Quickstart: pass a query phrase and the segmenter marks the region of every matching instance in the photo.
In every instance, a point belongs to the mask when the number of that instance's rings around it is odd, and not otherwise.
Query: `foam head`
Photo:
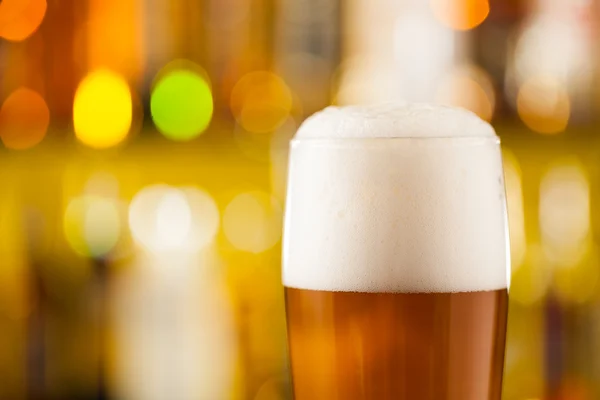
[[[492,127],[467,110],[420,104],[388,104],[379,106],[328,108],[308,119],[300,128],[291,146],[284,240],[283,281],[286,286],[314,290],[373,292],[456,292],[494,290],[508,287],[509,264],[505,198],[499,141]]]

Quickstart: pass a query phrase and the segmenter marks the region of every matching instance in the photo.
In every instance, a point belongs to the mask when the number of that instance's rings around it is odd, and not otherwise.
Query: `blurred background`
[[[502,137],[509,208],[513,267],[504,392],[505,400],[600,399],[600,255],[596,239],[600,225],[600,41],[600,0],[0,0],[0,278],[0,399],[265,400],[290,399],[283,298],[280,276],[282,208],[284,200],[288,143],[303,118],[329,104],[368,103],[398,99],[435,102],[466,107],[493,123]]]

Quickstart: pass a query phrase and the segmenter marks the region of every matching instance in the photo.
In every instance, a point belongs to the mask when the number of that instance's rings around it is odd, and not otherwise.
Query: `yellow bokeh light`
[[[0,2],[0,36],[11,41],[23,41],[36,32],[43,20],[46,13],[47,7],[46,0],[4,0]]]
[[[438,90],[436,99],[439,103],[468,109],[487,121],[491,121],[495,110],[496,97],[492,80],[486,71],[474,65],[466,65],[452,71],[444,81]]]
[[[110,199],[97,196],[82,196],[74,199],[69,203],[64,214],[63,227],[66,239],[75,252],[82,256],[89,257],[101,257],[106,255],[115,247],[119,240],[121,233],[121,219],[118,206],[115,200]]]
[[[517,97],[517,110],[520,117],[525,124],[531,129],[536,132],[546,134],[555,134],[565,130],[569,122],[571,111],[570,99],[565,85],[556,79],[549,76],[536,76],[525,81],[519,90]]]
[[[225,209],[223,219],[223,228],[225,235],[231,244],[237,249],[253,253],[260,253],[273,247],[281,239],[282,219],[282,208],[277,199],[266,193],[258,191],[243,193],[234,198]]]
[[[73,110],[74,127],[77,138],[83,143],[91,147],[100,149],[114,146],[122,142],[127,136],[130,130],[132,122],[132,96],[128,83],[119,75],[109,70],[101,69],[89,74],[80,84],[75,95]]]
[[[524,260],[527,249],[523,197],[522,181],[521,172],[518,161],[512,152],[505,150],[503,152],[503,160],[508,212],[512,268],[513,272],[520,267]]]
[[[238,122],[247,131],[255,133],[264,133],[271,132],[280,127],[289,116],[293,106],[293,95],[286,83],[278,76],[270,72],[264,71],[255,71],[244,76],[233,88],[231,96],[231,109]]]
[[[562,160],[549,168],[542,178],[540,185],[539,216],[540,230],[543,248],[546,256],[554,265],[561,267],[571,267],[579,264],[587,252],[591,244],[590,191],[588,179],[583,166],[576,160]]]
[[[44,99],[35,91],[25,88],[19,88],[10,95],[4,102],[0,111],[0,138],[6,147],[13,149],[26,149],[34,146],[42,140],[46,134],[49,125],[50,113],[47,105]]]
[[[512,300],[523,305],[528,306],[538,303],[544,298],[550,286],[552,278],[552,271],[545,258],[540,246],[537,244],[529,246],[526,257],[520,268],[513,271],[510,290],[510,295]]]
[[[433,12],[437,19],[445,25],[453,29],[462,31],[472,29],[480,25],[488,17],[490,10],[490,5],[488,0],[431,0],[430,4]]]

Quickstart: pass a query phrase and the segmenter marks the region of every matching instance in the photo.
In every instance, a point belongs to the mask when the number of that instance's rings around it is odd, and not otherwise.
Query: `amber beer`
[[[417,104],[364,107],[329,108],[305,121],[292,143],[284,240],[283,268],[293,389],[296,400],[500,400],[501,394],[509,279],[505,198],[498,138],[488,124],[465,110]]]
[[[453,400],[500,399],[506,322],[507,296],[506,290],[457,293],[377,293],[331,292],[286,288],[286,296],[295,399],[410,399]]]

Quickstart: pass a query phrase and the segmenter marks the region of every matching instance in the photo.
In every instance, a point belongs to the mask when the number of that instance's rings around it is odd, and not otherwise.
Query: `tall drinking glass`
[[[501,394],[510,269],[504,184],[499,140],[490,125],[465,110],[417,104],[330,108],[306,120],[292,141],[284,238],[283,268],[293,389],[296,400],[382,400],[498,400]]]

